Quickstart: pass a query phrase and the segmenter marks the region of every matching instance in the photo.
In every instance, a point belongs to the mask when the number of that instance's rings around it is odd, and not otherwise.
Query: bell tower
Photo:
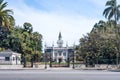
[[[63,46],[63,42],[61,32],[59,32],[59,34],[57,42],[58,47],[62,47]]]

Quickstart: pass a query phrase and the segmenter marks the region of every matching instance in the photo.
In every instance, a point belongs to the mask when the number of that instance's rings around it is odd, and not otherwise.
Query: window
[[[5,57],[5,61],[10,61],[10,57]]]
[[[59,53],[59,56],[61,56],[61,53]]]
[[[13,62],[15,59],[15,57],[13,57]]]
[[[57,53],[55,53],[55,57],[57,57]]]
[[[66,53],[63,53],[64,56],[66,56]]]

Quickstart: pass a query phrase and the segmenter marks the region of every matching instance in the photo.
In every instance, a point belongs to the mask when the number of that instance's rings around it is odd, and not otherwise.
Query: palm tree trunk
[[[120,48],[119,35],[119,28],[117,26],[117,11],[116,9],[114,17],[115,19],[115,27],[116,31],[115,29],[116,33],[116,43],[117,41],[116,45],[117,43],[117,48],[118,50],[116,56],[116,64],[118,68],[119,60],[119,56]],[[116,0],[115,6],[116,8],[117,2]]]

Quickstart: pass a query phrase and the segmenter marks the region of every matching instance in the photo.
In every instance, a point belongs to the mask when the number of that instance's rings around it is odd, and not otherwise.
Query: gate
[[[68,58],[65,62],[64,61],[63,63],[61,58],[58,59],[58,61],[54,60],[51,58],[51,54],[47,53],[45,54],[44,55],[44,59],[45,65],[49,65],[51,67],[69,67],[70,65],[70,61],[68,56]]]
[[[44,60],[46,65],[47,64],[48,66],[48,63],[50,67],[70,67],[70,62],[73,62],[73,55],[74,57],[73,53],[74,53],[72,48],[68,49],[64,48],[66,49],[63,49],[59,48],[61,49],[56,49],[56,50],[52,48],[47,47],[49,48],[45,49]],[[55,51],[56,54],[54,54]]]
[[[68,62],[70,61],[62,62],[62,59],[58,59],[58,62],[50,61],[50,67],[69,67],[70,63]]]

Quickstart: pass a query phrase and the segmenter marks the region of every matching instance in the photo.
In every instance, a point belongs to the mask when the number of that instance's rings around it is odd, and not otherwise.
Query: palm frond
[[[0,7],[1,12],[7,5],[7,2],[3,3]]]
[[[14,26],[15,22],[15,21],[12,15],[13,15],[13,11],[10,9],[5,9],[7,6],[7,2],[2,2],[5,0],[0,0],[0,26],[1,26],[5,27],[9,29],[13,26]]]
[[[5,9],[7,10],[3,10],[2,13],[7,14],[13,14],[13,11],[10,9]]]
[[[114,6],[116,2],[116,0],[110,0],[106,2],[106,6]]]
[[[117,22],[120,18],[120,10],[118,8],[117,11]]]
[[[4,0],[0,0],[0,7],[2,5],[3,1]]]
[[[118,5],[117,7],[119,10],[120,6],[120,5]]]
[[[114,15],[114,14],[113,10],[111,10],[108,16],[109,21]]]
[[[103,11],[103,15],[105,16],[106,19],[108,16],[111,11],[112,7],[108,7]]]

